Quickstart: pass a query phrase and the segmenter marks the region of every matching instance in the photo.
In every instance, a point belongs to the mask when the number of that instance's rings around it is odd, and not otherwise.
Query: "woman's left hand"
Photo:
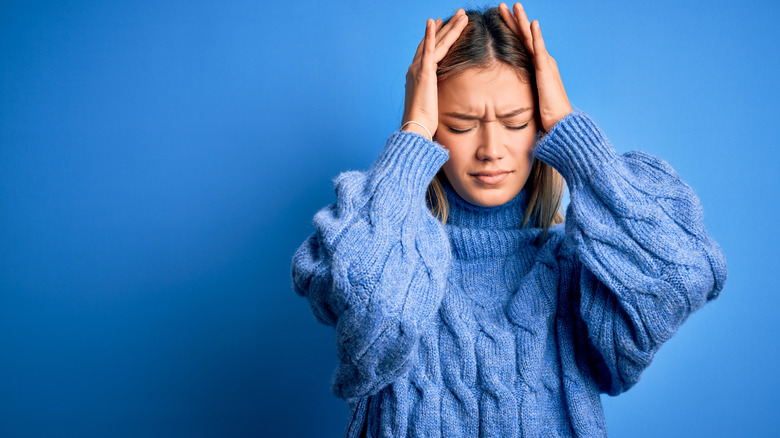
[[[571,112],[572,108],[567,96],[558,69],[556,61],[546,51],[538,20],[529,23],[528,19],[519,1],[513,5],[514,15],[505,3],[499,4],[499,13],[512,32],[522,41],[532,57],[535,68],[536,80],[539,97],[539,112],[543,129],[546,133],[561,119]]]

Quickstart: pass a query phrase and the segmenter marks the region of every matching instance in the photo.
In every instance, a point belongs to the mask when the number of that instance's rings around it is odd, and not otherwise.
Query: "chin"
[[[479,191],[489,192],[487,193],[478,193],[477,196],[471,196],[472,200],[469,202],[484,207],[493,207],[502,205],[508,202],[513,198],[512,194],[505,191],[487,190],[483,189]]]

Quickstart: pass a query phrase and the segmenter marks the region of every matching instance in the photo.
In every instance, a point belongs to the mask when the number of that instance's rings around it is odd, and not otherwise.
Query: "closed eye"
[[[530,121],[522,125],[516,126],[509,125],[505,125],[506,128],[512,130],[521,130],[526,128],[530,123]],[[472,130],[473,128],[464,129],[462,130],[456,129],[452,127],[448,127],[449,131],[456,134],[461,134],[466,133]]]
[[[504,125],[509,129],[516,130],[521,130],[525,128],[529,125],[530,121],[523,125],[517,126]]]

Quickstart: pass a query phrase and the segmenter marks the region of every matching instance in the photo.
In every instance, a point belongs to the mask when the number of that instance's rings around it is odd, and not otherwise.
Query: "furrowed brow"
[[[456,112],[444,113],[444,115],[463,120],[478,120],[482,119],[482,117],[470,114],[459,113]],[[511,111],[505,114],[501,115],[497,115],[497,118],[508,118],[513,117],[532,110],[532,107],[523,107]]]

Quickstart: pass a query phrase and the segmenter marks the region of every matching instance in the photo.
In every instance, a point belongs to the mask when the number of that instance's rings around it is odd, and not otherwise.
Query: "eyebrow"
[[[449,113],[445,113],[444,115],[459,119],[466,120],[479,120],[483,118],[478,116],[473,115],[454,112]],[[532,109],[531,107],[523,107],[514,110],[502,115],[497,115],[497,118],[507,118],[511,117],[516,116]]]

